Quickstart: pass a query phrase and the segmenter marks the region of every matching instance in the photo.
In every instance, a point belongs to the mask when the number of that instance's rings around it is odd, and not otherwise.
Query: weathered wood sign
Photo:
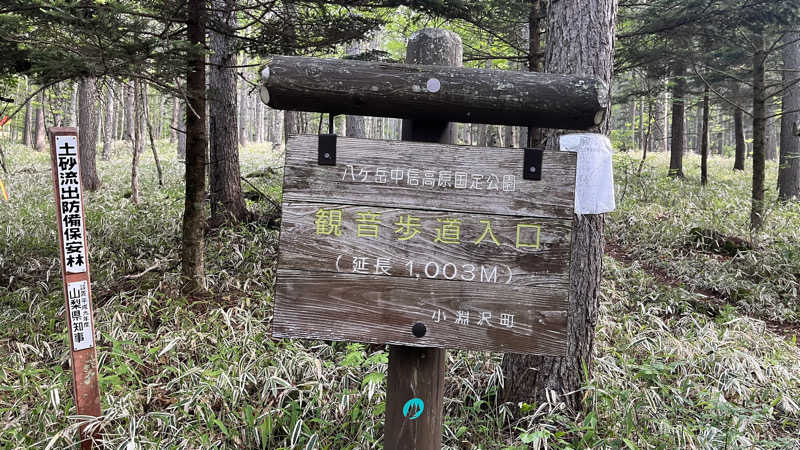
[[[569,254],[574,195],[576,155],[572,153],[544,152],[540,180],[523,179],[523,150],[482,148],[409,142],[338,138],[336,165],[318,165],[318,136],[291,136],[287,145],[279,264],[273,334],[277,337],[311,338],[432,347],[560,355],[565,354],[569,275]]]
[[[75,128],[50,128],[52,168],[59,236],[67,320],[71,345],[71,356],[77,414],[97,417],[101,415],[101,410],[93,315],[83,199],[77,131]],[[91,448],[91,436],[84,433],[82,448]]]

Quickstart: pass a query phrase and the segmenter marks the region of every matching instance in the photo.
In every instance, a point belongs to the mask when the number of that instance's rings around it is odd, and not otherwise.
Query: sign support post
[[[62,273],[71,348],[71,365],[73,376],[73,391],[78,415],[100,417],[101,409],[90,278],[83,197],[77,128],[50,128],[50,136],[52,168],[58,226]],[[81,429],[81,449],[91,449],[97,433],[88,433],[84,425]]]
[[[385,448],[391,450],[409,449],[428,450],[438,450],[441,446],[443,413],[443,398],[446,367],[446,349],[390,345],[388,367],[384,441]],[[454,33],[440,29],[424,29],[411,36],[407,48],[406,63],[447,66],[462,66],[462,46],[460,37]],[[448,144],[455,143],[454,126],[448,122],[404,120],[402,127],[402,139],[407,141],[430,142]],[[432,79],[428,83],[433,91],[438,80]]]

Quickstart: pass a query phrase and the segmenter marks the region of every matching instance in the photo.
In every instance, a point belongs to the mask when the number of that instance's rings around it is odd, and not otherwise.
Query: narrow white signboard
[[[83,221],[82,200],[82,189],[80,181],[80,166],[77,154],[77,136],[59,135],[55,137],[57,179],[60,203],[58,206],[61,211],[63,236],[62,242],[66,273],[81,273],[86,272],[86,252]]]

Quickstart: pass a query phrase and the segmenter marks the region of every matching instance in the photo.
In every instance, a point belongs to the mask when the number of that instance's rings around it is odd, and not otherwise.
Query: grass
[[[793,333],[800,321],[797,290],[800,279],[800,206],[777,204],[772,189],[765,233],[750,236],[747,230],[749,175],[730,171],[731,161],[711,157],[711,185],[699,188],[696,156],[686,155],[687,180],[666,179],[667,155],[653,154],[638,177],[636,155],[615,155],[618,209],[606,218],[610,252],[605,258],[593,374],[584,392],[590,411],[571,417],[558,402],[522,406],[521,416],[497,400],[503,381],[499,354],[448,351],[443,444],[448,448],[800,448],[800,351]],[[179,240],[182,206],[182,167],[165,141],[160,143],[166,186],[158,187],[151,154],[142,158],[142,205],[133,205],[127,200],[130,157],[122,144],[111,161],[99,163],[104,188],[86,197],[103,408],[104,449],[166,448],[361,449],[382,447],[387,354],[359,344],[270,339],[277,233],[266,221],[221,228],[208,236],[206,259],[210,297],[197,302],[178,295]],[[5,144],[11,176],[3,176],[12,201],[0,205],[0,448],[77,448],[77,427],[88,419],[76,416],[71,394],[71,382],[48,156]],[[727,258],[694,248],[688,232],[695,225],[754,240],[755,249]],[[280,152],[254,145],[241,152],[242,173],[282,165]],[[280,199],[280,177],[250,179],[258,190]],[[273,213],[268,201],[248,204],[264,217]],[[768,186],[774,186],[775,165],[769,165]]]

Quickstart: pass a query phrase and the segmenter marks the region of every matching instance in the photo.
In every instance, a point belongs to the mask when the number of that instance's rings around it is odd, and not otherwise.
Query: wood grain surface
[[[273,336],[396,344],[425,347],[456,348],[472,350],[548,354],[565,354],[567,287],[535,289],[497,285],[489,289],[476,288],[474,283],[459,281],[417,280],[366,275],[343,274],[279,269],[273,325]],[[412,326],[418,322],[426,325],[427,333],[419,339],[412,334]],[[458,311],[469,312],[469,324],[457,323]],[[513,327],[501,325],[501,314],[513,315]],[[492,313],[487,324],[478,325],[482,313]],[[436,322],[437,311],[442,314]]]
[[[522,175],[523,150],[467,147],[427,143],[338,138],[336,166],[317,165],[317,136],[292,136],[288,140],[284,181],[280,251],[273,328],[273,336],[364,342],[411,346],[564,355],[565,346],[576,157],[575,153],[544,152],[541,181],[525,180]],[[413,325],[426,327],[423,337],[412,333]]]
[[[284,200],[290,202],[330,202],[355,205],[381,205],[405,208],[424,209],[518,216],[563,218],[571,220],[574,208],[574,194],[576,154],[571,152],[544,152],[541,181],[523,180],[523,150],[473,147],[399,141],[385,141],[338,137],[337,142],[337,166],[317,166],[317,136],[302,135],[289,137],[287,148],[284,182]],[[459,172],[469,174],[469,185],[473,183],[472,175],[481,175],[480,189],[447,187],[438,186],[440,172]],[[381,167],[389,170],[386,183],[376,183],[375,171]],[[505,176],[514,177],[514,192],[502,191],[502,181]],[[391,182],[391,169],[402,169],[406,175],[403,182]],[[435,172],[437,186],[424,186],[425,171]],[[417,170],[419,185],[410,185],[408,181],[408,169]],[[495,183],[493,174],[500,184],[499,189],[489,189],[488,177]],[[361,182],[360,172],[362,168],[367,173],[365,182]],[[353,167],[357,181],[353,181],[348,165]]]
[[[468,213],[444,213],[433,211],[310,203],[286,203],[283,208],[280,268],[327,272],[361,272],[396,277],[451,279],[473,282],[490,282],[484,289],[492,289],[491,284],[511,284],[516,286],[563,287],[568,285],[568,271],[571,222],[564,219],[535,218],[483,215]],[[341,236],[318,234],[315,225],[316,213],[321,210],[341,211],[342,217]],[[441,220],[458,220],[459,244],[437,242],[437,232],[441,233],[446,225]],[[399,239],[411,235],[397,223],[409,223],[409,219],[419,224],[418,233],[406,240]],[[372,223],[358,224],[359,218],[380,216],[380,224],[375,230]],[[366,226],[368,231],[377,233],[359,237],[358,226]],[[491,271],[497,273],[496,282],[489,281]],[[520,226],[519,244],[523,247],[517,248],[517,226]],[[534,242],[538,242],[538,248],[530,247]]]

